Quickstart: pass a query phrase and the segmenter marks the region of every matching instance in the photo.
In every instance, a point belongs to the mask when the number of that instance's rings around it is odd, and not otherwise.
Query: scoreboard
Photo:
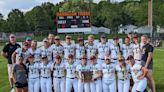
[[[64,33],[79,32],[87,32],[91,31],[90,15],[90,12],[59,12],[56,14],[57,18],[56,16],[57,25],[57,29],[58,33]]]

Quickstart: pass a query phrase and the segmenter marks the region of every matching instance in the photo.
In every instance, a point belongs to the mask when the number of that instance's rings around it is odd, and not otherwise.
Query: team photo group
[[[2,51],[2,55],[8,59],[8,74],[11,90],[15,89],[15,92],[148,92],[147,87],[153,91],[150,92],[156,92],[155,87],[155,83],[153,77],[153,52],[154,48],[149,39],[147,35],[138,36],[140,35],[131,32],[124,38],[120,38],[115,35],[110,43],[108,40],[108,35],[102,34],[97,42],[95,40],[94,35],[89,35],[86,40],[82,36],[78,36],[75,42],[70,35],[66,35],[63,42],[59,36],[55,36],[50,33],[47,38],[43,39],[41,46],[38,46],[38,41],[34,40],[30,37],[27,37],[25,41],[21,45],[16,42],[16,37],[14,34],[10,34],[9,38],[9,42],[5,45]],[[123,39],[123,43],[120,43],[119,39]]]

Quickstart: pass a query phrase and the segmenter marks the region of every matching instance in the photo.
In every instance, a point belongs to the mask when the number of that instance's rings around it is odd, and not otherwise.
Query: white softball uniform
[[[53,56],[53,60],[56,56],[57,55],[63,56],[64,49],[62,45],[59,45],[59,46],[55,44],[54,44],[52,45],[51,45]]]
[[[133,47],[133,53],[134,59],[135,59],[137,63],[141,64],[142,51],[141,44],[134,44]]]
[[[52,92],[52,85],[51,72],[51,68],[52,64],[53,63],[49,62],[46,64],[45,64],[42,62],[40,66],[41,76],[41,92]]]
[[[53,83],[54,91],[57,92],[65,92],[65,79],[64,75],[65,65],[62,61],[60,64],[57,64],[53,63],[51,69],[53,72]]]
[[[143,72],[141,69],[142,67],[143,66],[137,63],[136,63],[132,66],[131,67],[131,72],[134,83],[132,90],[132,92],[139,92],[137,91],[142,92],[146,89],[147,85],[147,81],[146,77],[140,80],[137,78],[144,73]]]
[[[114,63],[106,64],[105,61],[102,65],[102,74],[103,72],[102,80],[103,88],[103,92],[116,92],[116,79],[115,68],[115,64]]]
[[[75,45],[71,43],[72,44],[69,44],[65,43],[64,45],[63,43],[64,51],[64,58],[67,59],[69,54],[75,55]]]
[[[127,67],[122,67],[118,64],[117,66],[116,64],[116,68],[118,79],[118,92],[129,92],[130,84],[130,67],[127,63],[126,66]]]
[[[104,44],[100,42],[97,46],[98,52],[98,64],[102,64],[104,62],[104,58],[106,54],[109,54],[109,46],[108,42],[104,43]]]
[[[93,45],[86,44],[85,46],[87,53],[87,57],[89,61],[91,56],[92,55],[96,55],[97,47],[94,43]]]
[[[44,46],[40,48],[41,50],[41,55],[46,55],[48,59],[48,61],[52,61],[52,48],[51,47],[45,48]]]
[[[87,82],[83,82],[83,79],[81,72],[86,71],[90,71],[90,66],[89,65],[85,65],[79,64],[78,66],[77,64],[76,70],[78,73],[78,75],[82,80],[78,80],[78,92],[90,92],[90,86],[88,82],[86,83]]]
[[[114,64],[118,64],[118,58],[120,53],[119,48],[120,47],[114,44],[110,44],[110,48],[109,46],[110,52],[111,62],[116,63]],[[122,47],[120,46],[121,51],[122,49]]]
[[[127,60],[127,59],[129,55],[133,55],[133,44],[131,42],[129,45],[123,44],[122,46],[122,50],[124,58]]]
[[[81,62],[82,55],[85,54],[85,47],[83,46],[78,45],[80,44],[76,44],[76,48],[75,46],[76,52],[76,62],[80,64]]]
[[[75,74],[76,70],[77,63],[75,61],[73,64],[69,64],[68,62],[65,63],[66,73],[66,92],[71,92],[72,86],[74,90],[74,92],[78,92],[78,81],[76,77],[76,72]]]
[[[35,50],[34,50],[31,48],[28,49],[31,55],[32,53],[34,56],[34,61],[37,62],[41,63],[41,52],[40,48],[38,48]]]
[[[91,92],[102,92],[102,85],[101,78],[99,78],[95,80],[90,83],[90,86]],[[100,64],[93,64],[95,65],[91,64],[90,67],[90,69],[93,73],[92,78],[96,78],[97,77],[97,73],[98,71],[102,71],[102,68]]]
[[[15,50],[16,54],[16,63],[18,63],[18,55],[19,57],[22,53],[23,57],[23,60],[24,58],[23,63],[26,64],[27,59],[30,54],[30,53],[27,49],[24,53],[22,50],[22,48],[19,48]]]
[[[39,68],[39,63],[35,63],[35,62],[32,64],[27,64],[28,72],[29,70],[28,75],[28,86],[29,84],[28,88],[28,92],[39,92],[40,86],[40,81],[39,76],[40,78],[39,72],[40,66]]]

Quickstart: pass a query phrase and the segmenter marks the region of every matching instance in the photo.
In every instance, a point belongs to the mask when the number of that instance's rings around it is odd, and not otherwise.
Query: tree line
[[[54,33],[56,29],[56,13],[59,12],[71,11],[73,12],[86,11],[90,11],[91,13],[91,24],[94,26],[100,27],[101,26],[109,28],[113,30],[113,31],[117,31],[120,24],[124,25],[131,24],[138,26],[143,26],[147,25],[148,7],[148,0],[144,0],[136,1],[125,0],[124,2],[118,3],[111,3],[106,1],[102,1],[98,3],[99,4],[93,2],[93,0],[63,0],[65,1],[59,3],[55,5],[52,3],[48,2],[44,3],[39,6],[37,6],[33,7],[33,9],[25,13],[18,9],[12,9],[8,15],[7,19],[4,19],[4,17],[0,12],[0,32],[28,32],[41,33],[53,31]],[[164,0],[153,0],[153,26],[156,27],[156,25],[160,25],[158,26],[164,27]]]

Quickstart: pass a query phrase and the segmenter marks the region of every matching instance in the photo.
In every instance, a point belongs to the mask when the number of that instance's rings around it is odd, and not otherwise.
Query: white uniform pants
[[[34,79],[30,78],[29,77],[28,84],[28,92],[39,92],[40,86],[40,81],[39,77],[37,78],[32,78]]]
[[[116,92],[116,80],[112,80],[106,79],[103,78],[102,83],[103,81],[103,92]]]
[[[78,92],[78,82],[77,78],[72,79],[70,78],[66,78],[66,92],[71,92],[72,86],[74,90],[74,92]]]
[[[81,82],[81,80],[78,80],[78,92],[90,92],[90,86],[88,82],[87,83],[85,82]]]
[[[61,77],[63,78],[53,78],[53,87],[55,92],[65,92],[65,77]]]
[[[142,92],[146,89],[147,85],[147,79],[145,78],[139,81],[134,83],[132,90],[132,92],[138,92],[136,91]]]
[[[122,80],[118,79],[118,92],[129,92],[130,84],[130,80],[129,79],[125,80]]]
[[[41,92],[52,92],[52,81],[51,77],[47,78],[45,78],[41,77]]]
[[[91,92],[102,92],[102,84],[101,79],[97,79],[96,81],[92,81],[90,84],[90,86]]]

